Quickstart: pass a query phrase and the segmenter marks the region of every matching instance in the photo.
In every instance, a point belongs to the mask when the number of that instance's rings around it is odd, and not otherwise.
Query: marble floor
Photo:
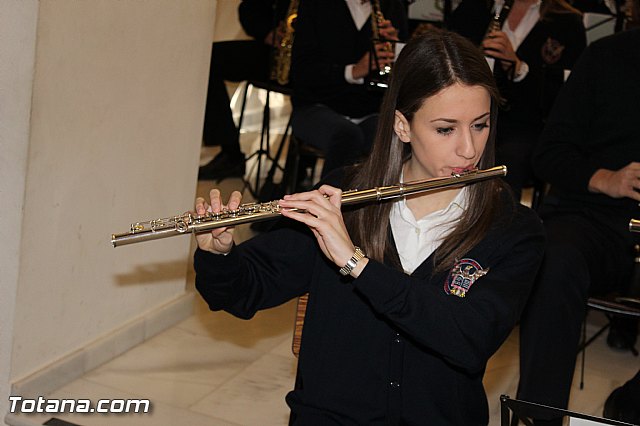
[[[164,426],[186,425],[193,426],[242,425],[279,426],[287,424],[289,412],[283,398],[293,385],[297,359],[290,352],[295,310],[294,302],[262,312],[250,321],[237,319],[220,312],[210,312],[200,298],[196,297],[192,316],[70,383],[44,397],[50,398],[117,399],[150,399],[152,406],[151,412],[142,414],[113,414],[57,415],[53,416],[79,425]],[[569,409],[586,414],[601,415],[604,400],[612,390],[634,375],[640,367],[640,359],[629,353],[614,352],[608,348],[603,335],[587,349],[584,390],[579,389],[579,362]],[[518,330],[516,329],[489,362],[484,382],[487,390],[491,412],[490,426],[500,425],[499,396],[503,394],[514,396],[518,377]],[[12,425],[43,425],[52,415],[21,415],[10,418]],[[241,138],[246,153],[255,148],[258,134],[250,128]],[[224,193],[242,187],[240,179],[229,179],[220,183]],[[588,328],[591,333],[604,319],[594,312],[588,319]],[[250,238],[252,233],[247,224],[238,229],[238,239]],[[202,163],[208,161],[216,151],[215,147],[202,149]],[[205,195],[213,182],[198,182],[198,195]],[[188,291],[193,291],[193,271],[189,271]],[[275,133],[282,124],[276,121],[274,128]]]

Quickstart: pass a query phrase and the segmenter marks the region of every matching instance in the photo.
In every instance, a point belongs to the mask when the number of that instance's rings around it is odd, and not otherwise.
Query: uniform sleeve
[[[373,308],[406,334],[411,339],[428,350],[437,352],[450,363],[473,374],[481,372],[485,367],[488,360],[505,340],[517,322],[534,281],[544,250],[544,233],[540,221],[530,211],[525,218],[515,221],[506,229],[501,229],[498,240],[475,248],[468,256],[479,261],[483,269],[489,269],[487,273],[475,282],[463,298],[447,293],[444,289],[447,274],[438,274],[427,283],[371,260],[354,283],[356,288],[370,303]],[[480,252],[494,250],[488,255]]]
[[[566,69],[572,69],[586,46],[586,32],[581,15],[573,14],[569,14],[568,17],[566,26],[564,26],[566,32],[563,38],[565,43],[566,48],[561,59],[561,66]]]
[[[534,171],[539,178],[557,187],[579,193],[587,193],[589,179],[599,167],[595,159],[589,155],[589,149],[586,145],[589,124],[593,121],[595,102],[594,88],[598,78],[610,78],[605,76],[596,76],[600,67],[594,58],[592,50],[588,48],[577,63],[567,81],[561,89],[553,107],[533,158]]]
[[[301,228],[293,227],[285,227],[255,237],[233,248],[229,255],[217,255],[197,249],[194,256],[194,266],[196,274],[195,284],[197,290],[208,304],[211,310],[224,310],[238,317],[246,319],[251,318],[259,310],[276,306],[307,292],[315,262],[318,258],[319,251],[315,239]]]
[[[558,61],[551,64],[547,64],[543,61],[539,84],[541,96],[540,102],[542,110],[543,117],[548,117],[550,111],[560,90],[564,83],[565,75],[565,70],[572,70],[582,52],[586,46],[586,35],[584,26],[581,15],[573,13],[565,13],[560,15],[560,17],[549,33],[549,37],[542,48],[542,52],[547,52],[543,56],[552,56],[553,47],[551,41],[556,40],[562,48]]]
[[[490,13],[489,2],[473,0],[462,0],[460,4],[453,10],[449,25],[449,29],[467,38],[477,45],[480,45],[488,27],[490,20]]]
[[[250,36],[259,41],[263,41],[266,36],[275,26],[274,18],[273,1],[267,0],[243,0],[238,7],[238,14],[240,23],[244,31]]]
[[[407,12],[407,8],[402,1],[398,0],[391,0],[385,11],[386,15],[384,16],[388,19],[393,23],[394,27],[398,32],[398,36],[399,40],[404,41],[408,40],[409,36],[409,26]]]
[[[341,24],[335,24],[331,22],[322,22],[320,17],[327,16],[327,13],[321,13],[322,8],[328,7],[321,1],[315,0],[300,1],[295,28],[295,38],[292,55],[292,71],[295,85],[307,87],[332,87],[347,84],[344,74],[346,66],[355,63],[365,54],[364,50],[359,56],[348,61],[336,62],[331,52],[345,49],[340,43]],[[408,34],[408,23],[405,7],[397,0],[391,0],[383,12],[386,18],[390,20],[399,33],[399,38],[405,39]],[[351,18],[347,20],[336,20],[340,22],[349,22]],[[327,34],[328,31],[337,32],[336,34]]]
[[[320,45],[323,41],[323,35],[331,23],[320,23],[316,17],[320,16],[316,10],[321,4],[314,0],[300,1],[295,29],[295,39],[292,54],[292,72],[295,85],[310,86],[321,84],[333,85],[345,83],[344,70],[346,63],[340,64],[330,62],[322,53],[323,49]]]

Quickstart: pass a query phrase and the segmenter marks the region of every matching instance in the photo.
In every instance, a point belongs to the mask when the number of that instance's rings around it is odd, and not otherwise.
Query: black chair
[[[284,178],[287,182],[286,189],[289,193],[304,191],[311,189],[316,182],[315,176],[318,172],[318,168],[320,165],[320,161],[324,159],[324,153],[319,149],[305,143],[294,135],[291,135],[285,166]]]
[[[581,355],[581,370],[580,389],[584,389],[584,377],[586,350],[588,346],[607,330],[611,327],[611,321],[615,318],[624,318],[640,320],[640,246],[636,245],[635,248],[634,269],[632,274],[630,287],[626,295],[611,294],[597,297],[589,297],[587,301],[587,314],[591,311],[601,312],[607,317],[607,322],[595,332],[592,336],[587,339],[586,326],[586,316],[583,322],[582,333],[582,342],[578,350]],[[638,350],[632,345],[630,350],[634,356],[638,357]]]
[[[244,90],[242,103],[238,125],[238,132],[241,132],[246,105],[248,92],[251,87],[266,90],[266,99],[263,111],[262,124],[259,148],[248,156],[247,161],[252,158],[257,157],[257,164],[255,172],[255,180],[252,185],[248,179],[245,179],[243,190],[247,189],[253,197],[261,201],[270,201],[270,199],[264,199],[272,194],[266,194],[271,191],[267,188],[273,183],[275,173],[279,170],[284,173],[284,168],[280,166],[280,160],[286,144],[286,140],[290,133],[291,125],[291,117],[289,116],[285,130],[281,138],[275,157],[271,155],[270,136],[270,121],[271,117],[270,102],[270,95],[272,92],[279,93],[291,97],[293,93],[293,89],[289,86],[285,86],[272,81],[268,81],[248,80]],[[271,162],[271,166],[262,185],[260,180],[263,169],[263,164],[266,165],[268,160]]]
[[[320,161],[325,155],[319,150],[302,142],[292,134],[290,135],[284,168],[279,165],[278,162],[285,144],[285,134],[278,148],[278,152],[266,178],[256,197],[261,202],[266,202],[279,199],[286,194],[311,190],[315,182],[314,176],[317,172],[317,168]],[[253,223],[251,229],[257,232],[269,231],[276,222],[276,217],[274,219]],[[279,182],[275,182],[274,177],[276,168],[282,170],[282,178]]]
[[[600,425],[624,425],[629,426],[629,423],[593,416],[530,402],[510,398],[506,395],[501,395],[500,399],[501,419],[501,426],[515,426],[521,423],[527,426],[534,426],[534,419],[543,420],[558,420],[568,418],[587,420]]]
[[[538,211],[547,192],[548,192],[549,186],[547,183],[536,178],[533,178],[530,185],[524,187],[529,187],[532,189],[531,204],[531,208],[536,211]]]

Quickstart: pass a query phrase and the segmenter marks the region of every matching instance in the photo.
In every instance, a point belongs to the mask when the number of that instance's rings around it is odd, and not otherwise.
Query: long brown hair
[[[395,110],[400,111],[410,123],[425,100],[457,82],[467,86],[480,86],[486,89],[491,97],[490,132],[484,152],[478,165],[481,169],[494,166],[494,145],[496,128],[498,93],[491,71],[481,51],[468,40],[452,32],[437,30],[431,30],[411,40],[403,49],[393,67],[390,83],[381,105],[377,133],[371,153],[364,163],[354,168],[344,188],[369,188],[377,186],[396,184],[400,179],[403,163],[411,156],[410,145],[399,141],[394,131]],[[446,270],[459,258],[480,242],[490,227],[499,205],[500,190],[504,185],[497,178],[470,185],[468,207],[454,228],[436,251],[435,272]],[[389,218],[392,202],[370,204],[360,208],[345,212],[345,222],[354,241],[361,246],[370,258],[382,261],[386,252],[391,249],[389,234]]]
[[[579,10],[575,8],[565,0],[546,0],[541,3],[540,9],[540,19],[544,20],[549,13],[574,13],[579,15],[583,15]]]

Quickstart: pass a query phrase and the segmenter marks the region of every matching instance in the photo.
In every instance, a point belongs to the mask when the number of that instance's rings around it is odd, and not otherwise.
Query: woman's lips
[[[462,167],[451,167],[452,173],[458,174],[463,173],[469,171],[473,169],[473,166],[466,166]]]

